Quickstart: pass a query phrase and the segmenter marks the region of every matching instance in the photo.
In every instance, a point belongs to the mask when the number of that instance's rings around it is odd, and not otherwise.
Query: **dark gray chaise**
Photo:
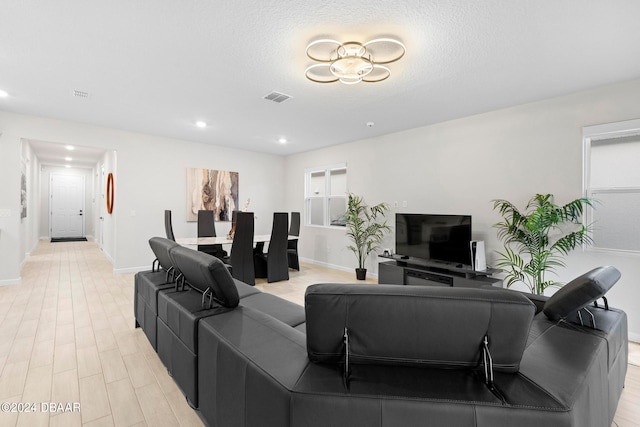
[[[625,312],[592,303],[600,299],[620,276],[614,267],[602,267],[577,278],[551,298],[534,298],[538,308],[522,293],[500,289],[437,288],[416,286],[320,284],[308,287],[304,316],[296,317],[302,307],[247,287],[256,293],[243,297],[244,283],[233,281],[239,297],[237,307],[212,306],[214,313],[181,323],[187,328],[169,327],[158,314],[158,350],[165,339],[165,325],[176,348],[189,347],[189,354],[172,360],[196,367],[173,377],[192,403],[197,405],[205,422],[212,427],[233,426],[457,426],[610,426],[623,388],[627,365],[627,328]],[[184,264],[194,263],[202,274],[196,287],[207,288],[214,282],[229,280],[210,260],[181,247],[168,250],[182,252]],[[157,299],[172,301],[174,313],[189,313],[196,309],[183,302],[175,291],[160,290]],[[582,326],[575,311],[582,309]]]
[[[268,314],[289,327],[304,330],[304,308],[297,305],[261,291],[231,277],[224,263],[211,255],[186,248],[164,238],[155,237],[150,239],[150,245],[160,265],[160,272],[156,269],[135,274],[135,308],[136,326],[141,326],[171,375],[193,407],[198,407],[198,322],[202,319],[233,310],[239,303]],[[166,271],[176,272],[173,276],[166,275]],[[212,292],[203,292],[210,287]]]

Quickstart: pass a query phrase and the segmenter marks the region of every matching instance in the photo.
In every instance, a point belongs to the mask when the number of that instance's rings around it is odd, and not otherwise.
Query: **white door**
[[[78,175],[73,175],[51,174],[50,208],[51,226],[51,238],[84,237],[84,215],[85,181],[84,176]]]

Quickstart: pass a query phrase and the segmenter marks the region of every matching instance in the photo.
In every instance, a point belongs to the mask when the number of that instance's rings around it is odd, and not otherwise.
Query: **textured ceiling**
[[[1,110],[66,120],[250,150],[285,155],[425,125],[569,93],[599,85],[640,78],[640,0],[516,0],[314,1],[111,0],[107,1],[65,0],[3,0],[0,4],[0,88],[11,95],[0,99]],[[396,36],[408,47],[405,57],[391,66],[392,76],[383,83],[354,85],[312,83],[304,77],[304,69],[311,63],[304,54],[306,44],[319,37],[365,41],[378,36]],[[281,105],[262,98],[273,90],[293,96]],[[74,89],[90,93],[88,100],[72,96]],[[195,127],[197,119],[210,124],[205,130]],[[289,139],[288,144],[277,143],[280,136]]]

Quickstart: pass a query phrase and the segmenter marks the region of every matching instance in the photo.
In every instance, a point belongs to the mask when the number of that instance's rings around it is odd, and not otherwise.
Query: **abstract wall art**
[[[198,168],[187,168],[187,221],[197,221],[197,214],[198,210],[210,210],[214,211],[215,220],[220,221],[231,221],[231,216],[233,211],[239,209],[238,204],[238,198],[239,176],[238,172],[223,171]]]
[[[26,164],[25,160],[22,160],[21,165],[21,218],[27,218],[27,181],[26,168]]]

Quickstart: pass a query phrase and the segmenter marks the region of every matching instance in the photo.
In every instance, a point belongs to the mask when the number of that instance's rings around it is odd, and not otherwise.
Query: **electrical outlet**
[[[393,205],[395,208],[399,207],[399,203],[398,201],[394,201],[393,204]]]

